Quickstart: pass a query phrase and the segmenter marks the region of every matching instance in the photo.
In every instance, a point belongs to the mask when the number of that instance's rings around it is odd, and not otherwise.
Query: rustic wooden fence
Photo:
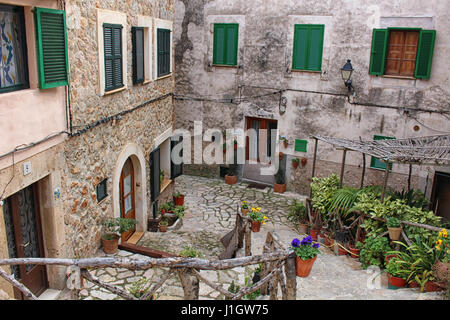
[[[226,249],[220,260],[210,260],[195,258],[174,257],[137,259],[111,257],[79,259],[37,258],[8,259],[0,260],[0,276],[22,292],[27,299],[33,300],[37,298],[31,291],[16,279],[2,270],[1,266],[33,264],[38,265],[55,265],[66,266],[68,275],[67,286],[71,291],[73,299],[79,299],[85,279],[127,300],[146,300],[151,298],[163,285],[171,275],[177,274],[180,280],[186,300],[195,300],[199,298],[199,283],[202,282],[217,291],[228,299],[238,300],[258,290],[264,295],[270,292],[270,299],[278,299],[278,289],[281,288],[281,300],[296,300],[296,290],[295,253],[283,246],[273,233],[268,232],[262,255],[251,255],[251,236],[250,219],[242,215],[238,209],[235,228],[221,239],[226,245]],[[92,275],[91,271],[100,268],[124,268],[130,270],[146,270],[152,268],[169,268],[158,281],[148,284],[142,290],[143,294],[139,298],[122,288],[105,282]],[[207,279],[200,271],[205,270],[213,270],[217,271],[261,264],[260,280],[234,293],[224,288],[222,284],[215,283]],[[245,237],[245,256],[236,258],[223,258],[227,256],[235,256],[237,249],[242,248]]]

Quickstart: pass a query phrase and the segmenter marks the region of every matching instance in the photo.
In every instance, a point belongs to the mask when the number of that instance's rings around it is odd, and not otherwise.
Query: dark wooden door
[[[4,208],[4,214],[7,237],[9,256],[12,258],[29,258],[44,257],[44,249],[38,197],[38,192],[37,183],[22,190],[11,196],[6,200]],[[48,287],[48,282],[46,269],[45,265],[21,265],[12,267],[12,272],[16,278],[28,288],[37,296],[43,293]],[[14,291],[16,299],[26,299],[19,290],[15,289]]]
[[[121,218],[130,218],[135,219],[135,191],[134,170],[132,162],[130,158],[128,158],[125,163],[122,170],[121,174],[120,183],[120,200]],[[135,229],[134,227],[133,229],[129,231],[122,234],[122,241],[125,241],[134,233]]]
[[[266,157],[268,161],[270,161],[272,145],[271,129],[277,129],[277,120],[269,119],[255,118],[247,117],[247,130],[254,128],[257,133],[256,141],[250,141],[250,138],[247,134],[246,141],[246,160],[249,160],[250,156],[250,144],[254,144],[257,146],[256,149],[257,154],[252,156],[252,160],[257,160],[257,162],[261,162],[260,146],[261,144],[260,138],[265,139],[266,151]],[[265,135],[260,135],[259,131],[263,129],[267,130]]]
[[[436,172],[433,186],[432,199],[432,208],[434,212],[438,215],[443,217],[448,221],[450,221],[450,174],[448,173]]]

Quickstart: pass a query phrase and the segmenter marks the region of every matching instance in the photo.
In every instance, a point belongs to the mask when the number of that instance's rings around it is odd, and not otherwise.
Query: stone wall
[[[175,85],[171,76],[136,85],[132,82],[132,55],[131,26],[138,26],[138,15],[168,20],[173,20],[174,11],[173,0],[149,1],[85,1],[69,0],[66,5],[67,15],[71,80],[70,93],[72,124],[74,132],[86,125],[135,107],[140,107],[114,120],[105,122],[69,139],[65,146],[65,156],[67,160],[67,168],[63,175],[65,184],[66,209],[65,220],[68,229],[66,241],[73,257],[84,257],[93,255],[100,245],[102,222],[106,217],[119,216],[115,204],[118,200],[113,191],[115,187],[114,182],[121,170],[118,166],[119,160],[125,149],[130,148],[137,151],[133,156],[133,164],[139,166],[144,178],[136,186],[136,192],[141,195],[141,204],[145,204],[141,214],[151,214],[149,157],[150,153],[155,147],[155,139],[173,126],[173,107],[171,94]],[[125,90],[111,94],[99,95],[99,68],[97,46],[97,8],[125,13],[127,18],[127,23],[123,30],[127,35],[127,77],[124,81],[126,86]],[[96,197],[96,185],[107,178],[107,197],[98,204]],[[158,101],[151,101],[165,95],[169,95]],[[141,217],[141,221],[146,221],[146,217]],[[157,45],[153,39],[153,46]]]
[[[245,116],[276,119],[280,133],[288,138],[291,143],[286,150],[280,145],[280,150],[290,157],[305,157],[312,163],[314,140],[310,137],[315,134],[354,139],[372,140],[375,134],[399,138],[427,136],[450,132],[450,122],[447,114],[450,107],[450,95],[447,62],[450,57],[448,29],[450,25],[444,14],[450,10],[449,4],[438,0],[425,3],[417,0],[405,2],[400,5],[387,0],[359,1],[228,1],[202,0],[192,1],[176,0],[175,5],[175,58],[178,64],[175,77],[177,98],[175,102],[176,128],[192,129],[193,121],[202,121],[204,128],[245,128]],[[369,75],[370,54],[373,28],[413,27],[436,30],[437,34],[430,80],[392,78]],[[294,24],[325,24],[322,72],[301,72],[292,70],[292,59]],[[213,37],[213,23],[239,23],[238,67],[225,68],[212,65]],[[414,167],[412,187],[424,189],[428,185],[427,193],[431,192],[431,181],[436,170],[449,172],[449,168]],[[340,168],[342,153],[321,142],[317,159],[327,162],[322,167]],[[351,151],[347,156],[346,184],[358,185],[361,155]],[[354,70],[352,78],[356,95],[348,97],[340,72],[347,59],[351,59]],[[401,189],[405,180],[409,169],[407,165],[394,165],[391,186]],[[290,188],[306,193],[309,183],[307,179],[300,179],[288,172]],[[383,171],[370,169],[370,156],[367,165],[367,183],[382,181]],[[294,151],[294,139],[305,139],[309,142],[306,154]],[[279,109],[281,98],[286,100],[286,112],[281,114]]]

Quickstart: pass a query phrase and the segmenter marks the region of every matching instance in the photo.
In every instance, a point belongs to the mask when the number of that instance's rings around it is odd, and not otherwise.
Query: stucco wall
[[[203,127],[244,128],[245,116],[257,116],[263,114],[278,121],[278,129],[291,141],[288,149],[280,148],[291,157],[307,156],[311,161],[314,145],[310,137],[315,134],[338,137],[371,140],[375,134],[400,138],[435,135],[450,132],[450,115],[439,113],[450,111],[449,78],[450,39],[448,15],[450,4],[442,1],[350,1],[209,1],[205,0],[189,1],[175,1],[175,57],[179,67],[176,71],[176,94],[183,99],[176,100],[176,128],[191,128],[194,120],[203,121]],[[388,78],[369,75],[370,52],[373,28],[395,27],[419,27],[437,30],[430,80]],[[325,25],[322,65],[322,72],[291,71],[294,24],[320,23]],[[213,22],[239,22],[238,68],[221,68],[212,66]],[[319,143],[318,157],[322,166],[339,169],[342,153],[323,143]],[[351,59],[354,70],[352,79],[357,95],[348,99],[340,71],[347,59]],[[433,167],[413,168],[413,187],[426,188],[426,176],[433,177]],[[300,180],[296,174],[289,172],[291,189],[306,191],[311,173],[310,169]],[[360,153],[348,152],[347,159],[348,169],[357,171],[362,162]],[[307,153],[293,152],[294,139],[309,139]],[[279,112],[280,95],[275,92],[281,89],[287,101],[285,114]],[[376,181],[380,181],[381,171],[368,168],[367,173]],[[407,174],[408,166],[395,164],[393,169],[395,173]],[[360,178],[346,173],[345,183],[358,184]],[[406,187],[392,179],[391,183],[401,189]],[[250,98],[259,95],[266,95],[258,99]],[[222,101],[233,98],[233,103]],[[432,189],[428,180],[428,193]],[[187,97],[196,97],[195,102]],[[366,164],[370,167],[370,156]],[[413,130],[417,124],[420,130]],[[438,168],[445,171],[449,168]]]

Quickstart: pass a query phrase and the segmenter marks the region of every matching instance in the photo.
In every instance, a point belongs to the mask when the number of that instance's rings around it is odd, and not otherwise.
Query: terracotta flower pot
[[[315,261],[317,257],[316,255],[315,257],[307,260],[303,260],[298,257],[296,257],[296,273],[298,277],[308,277]]]
[[[415,281],[413,281],[409,283],[408,286],[410,288],[420,288],[420,285]]]
[[[305,166],[307,162],[307,158],[303,157],[301,159],[302,168],[303,167]]]
[[[350,254],[351,257],[356,259],[359,258],[359,252],[360,250],[354,247],[350,246],[349,248]]]
[[[279,193],[284,193],[286,190],[286,184],[280,184],[274,183],[274,192]]]
[[[406,286],[406,280],[404,279],[392,276],[389,274],[387,274],[388,278],[388,284],[396,288],[401,288]]]
[[[317,238],[320,231],[319,229],[315,229],[311,228],[310,231],[310,235],[314,241],[317,241]]]
[[[103,250],[106,254],[113,254],[117,252],[118,250],[118,244],[119,238],[117,235],[116,237],[110,240],[108,239],[102,238],[102,242]]]
[[[167,230],[168,225],[161,225],[159,226],[160,232],[166,232]]]
[[[330,246],[331,244],[331,242],[328,234],[325,234],[325,244],[326,246]]]
[[[388,227],[389,236],[391,240],[399,240],[401,235],[402,229],[401,227],[398,228],[394,228]]]
[[[259,232],[260,230],[261,222],[257,221],[252,221],[252,231],[255,232]]]
[[[241,208],[241,212],[243,216],[246,216],[249,211],[249,209],[245,209]]]
[[[284,154],[283,152],[279,152],[278,156],[279,154],[279,159],[281,160],[283,158]]]
[[[338,247],[338,255],[347,255],[348,251],[343,248],[342,249],[342,244],[339,244]]]
[[[225,175],[225,183],[231,185],[236,184],[237,180],[237,176],[233,176]]]
[[[306,224],[300,223],[299,221],[298,226],[298,230],[300,234],[307,234],[308,229],[308,225]]]
[[[296,169],[298,167],[299,163],[300,162],[292,161],[293,168]]]
[[[287,148],[288,146],[288,142],[285,142],[284,140],[283,144],[284,148]]]
[[[173,199],[174,203],[176,206],[182,206],[184,203],[184,197],[186,196],[182,195],[178,196],[180,197],[175,197],[174,195]]]
[[[442,288],[435,283],[436,282],[431,281],[427,281],[425,284],[424,288],[426,292],[431,292],[440,291],[444,289]]]

